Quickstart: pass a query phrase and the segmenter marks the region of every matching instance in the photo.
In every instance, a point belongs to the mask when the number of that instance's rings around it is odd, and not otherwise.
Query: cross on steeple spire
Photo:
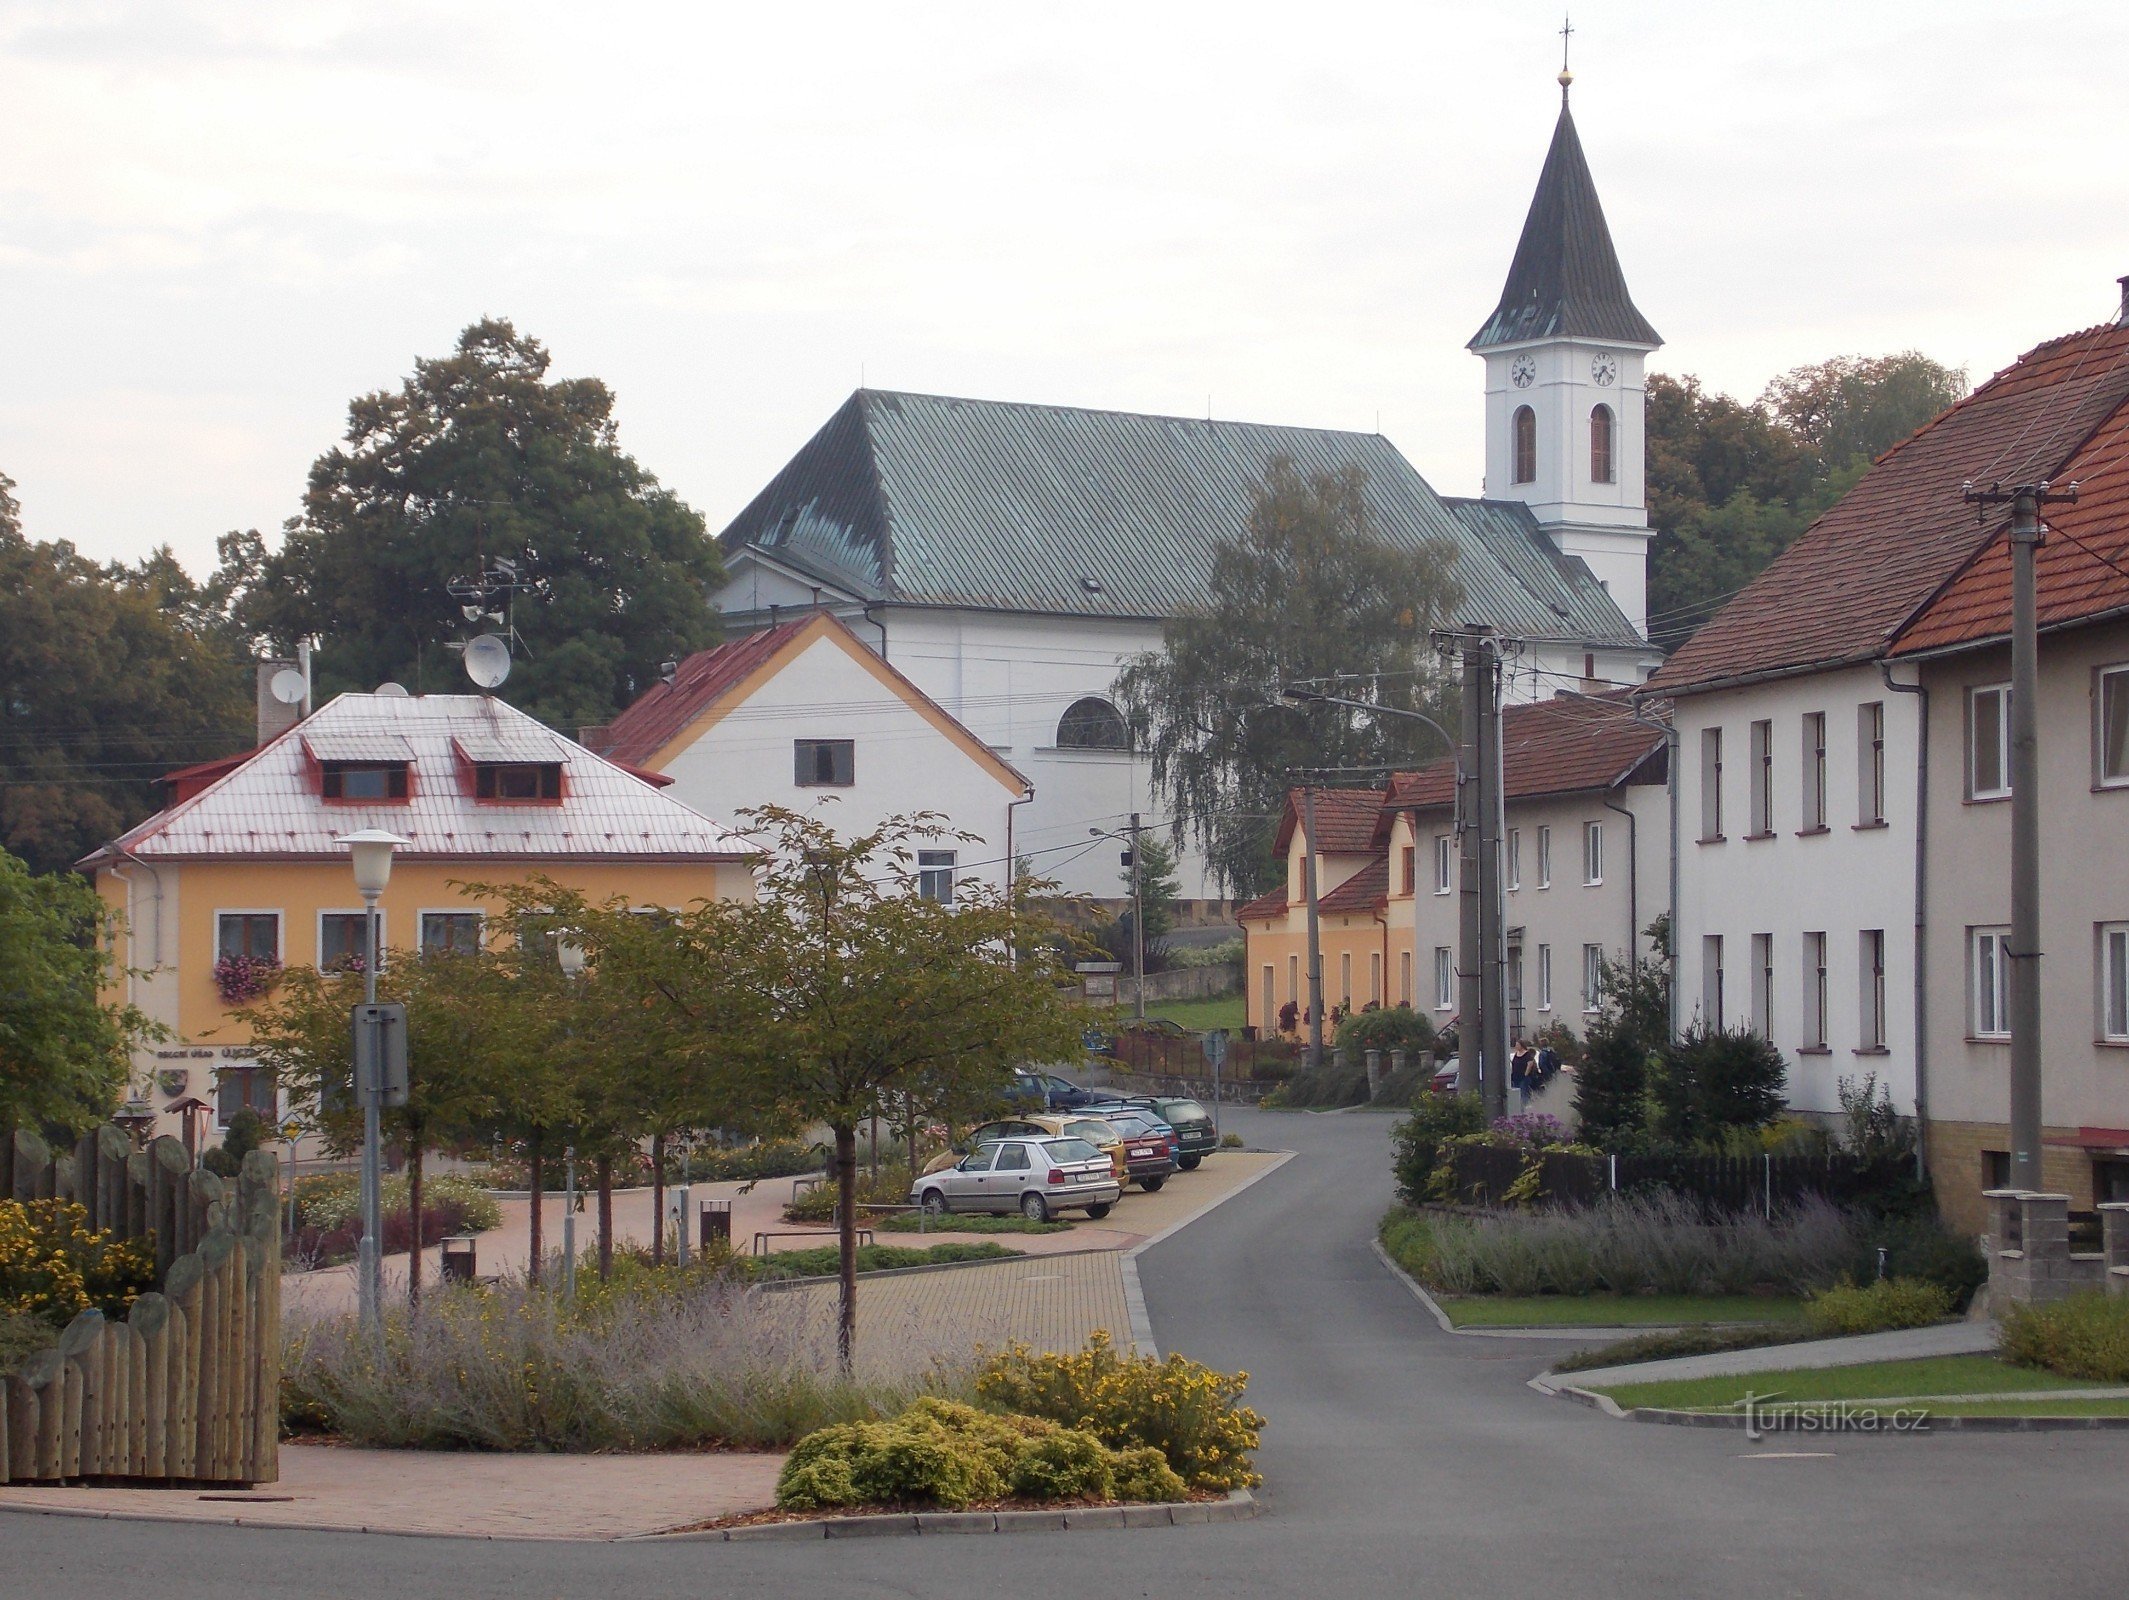
[[[1562,66],[1557,80],[1561,86],[1564,106],[1573,78],[1569,65],[1569,48],[1573,31],[1570,15],[1563,13],[1563,26],[1560,32],[1563,42]]]

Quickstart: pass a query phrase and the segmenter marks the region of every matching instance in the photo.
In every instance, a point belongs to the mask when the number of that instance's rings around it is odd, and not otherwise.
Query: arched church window
[[[1121,713],[1109,702],[1097,697],[1087,697],[1077,701],[1066,711],[1058,727],[1056,745],[1061,748],[1112,750],[1122,751],[1130,748],[1129,732]]]
[[[1536,432],[1534,411],[1528,406],[1517,407],[1513,416],[1512,425],[1513,468],[1512,481],[1517,484],[1534,482],[1536,475]]]
[[[1614,447],[1615,420],[1613,411],[1607,405],[1599,404],[1592,410],[1590,420],[1590,475],[1593,483],[1608,484],[1615,482]]]

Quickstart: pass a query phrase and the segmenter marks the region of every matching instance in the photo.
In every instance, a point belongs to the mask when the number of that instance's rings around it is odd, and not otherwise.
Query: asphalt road
[[[1252,1372],[1251,1401],[1270,1418],[1262,1456],[1268,1513],[1250,1524],[1182,1529],[838,1542],[793,1546],[500,1544],[0,1516],[0,1600],[152,1585],[162,1599],[299,1596],[640,1600],[669,1596],[1009,1596],[1016,1600],[1113,1600],[1122,1596],[1575,1596],[2003,1596],[2120,1596],[2128,1434],[1812,1438],[1752,1446],[1740,1433],[1624,1424],[1527,1389],[1553,1344],[1446,1336],[1374,1259],[1367,1240],[1389,1193],[1385,1117],[1236,1113],[1230,1125],[1300,1157],[1140,1259],[1154,1327],[1162,1347]]]

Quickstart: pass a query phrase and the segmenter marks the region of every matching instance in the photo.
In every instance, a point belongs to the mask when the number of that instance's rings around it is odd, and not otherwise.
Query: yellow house
[[[508,883],[541,874],[591,897],[676,909],[710,898],[751,897],[750,848],[734,833],[662,792],[660,781],[594,754],[499,700],[477,695],[345,694],[252,752],[169,775],[167,807],[81,862],[116,918],[120,993],[171,1034],[136,1053],[133,1093],[157,1110],[157,1132],[181,1132],[186,1102],[210,1106],[213,1128],[247,1106],[271,1118],[280,1111],[274,1086],[253,1066],[245,1028],[233,1015],[279,967],[302,963],[328,968],[360,962],[368,951],[363,909],[343,835],[378,828],[406,838],[379,906],[379,942],[385,963],[397,953],[468,947],[484,939],[483,908],[461,887],[468,882]]]
[[[1286,885],[1240,907],[1235,914],[1247,940],[1245,1022],[1265,1038],[1280,1032],[1306,1033],[1308,1006],[1305,812],[1313,808],[1317,841],[1318,913],[1326,1012],[1408,1003],[1411,991],[1411,918],[1392,918],[1392,861],[1404,864],[1399,899],[1408,904],[1411,898],[1410,825],[1385,810],[1385,790],[1365,788],[1317,789],[1309,796],[1298,788],[1289,794],[1274,845],[1286,862]]]

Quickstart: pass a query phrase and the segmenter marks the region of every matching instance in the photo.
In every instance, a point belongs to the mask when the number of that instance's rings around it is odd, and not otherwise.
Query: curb
[[[1602,1392],[1551,1382],[1558,1376],[1549,1371],[1529,1380],[1529,1386],[1544,1394],[1599,1411],[1615,1420],[1680,1427],[1745,1429],[1749,1420],[1743,1413],[1711,1413],[1652,1408],[1624,1409]],[[2035,1432],[2114,1431],[2129,1429],[2129,1417],[1951,1416],[1929,1419],[1919,1428],[1899,1431],[1901,1435],[1959,1431],[1984,1432]],[[1787,1434],[1809,1432],[1834,1437],[1846,1430],[1783,1428],[1768,1431]],[[1854,1401],[1826,1401],[1825,1407],[1846,1406],[1875,1409],[1875,1403],[1867,1399]],[[1894,1410],[1928,1409],[1928,1398],[1895,1404]],[[1872,1429],[1873,1433],[1893,1434],[1893,1429]]]
[[[759,1524],[670,1534],[636,1536],[629,1542],[808,1542],[824,1539],[1026,1533],[1235,1523],[1254,1519],[1262,1510],[1251,1490],[1231,1490],[1223,1501],[990,1512],[939,1512],[844,1516],[808,1521]]]

